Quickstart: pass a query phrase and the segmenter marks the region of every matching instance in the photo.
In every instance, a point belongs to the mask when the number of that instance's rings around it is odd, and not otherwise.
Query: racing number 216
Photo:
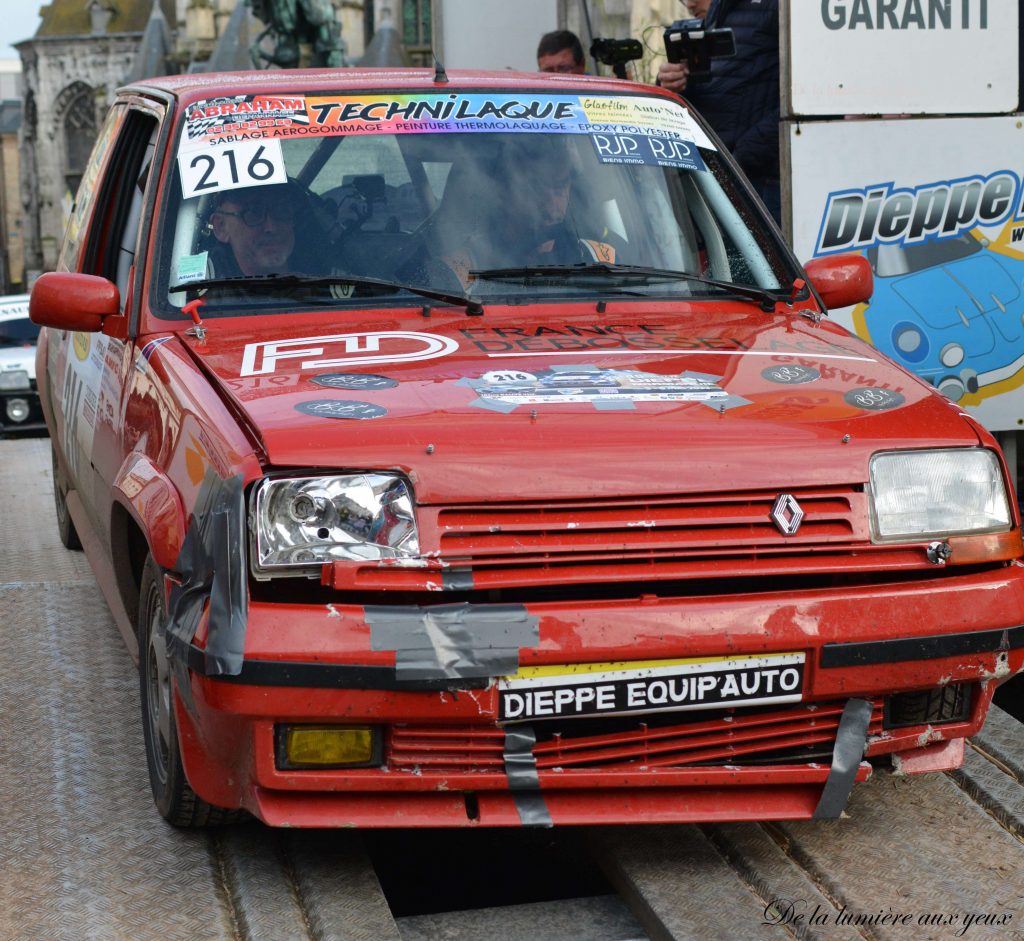
[[[178,159],[184,198],[237,188],[288,182],[279,141],[258,141],[242,142],[224,147],[205,146],[201,151],[191,150],[179,154]]]

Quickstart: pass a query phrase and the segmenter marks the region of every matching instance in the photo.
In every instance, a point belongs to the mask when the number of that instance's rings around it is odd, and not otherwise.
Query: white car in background
[[[46,428],[38,397],[35,372],[36,343],[40,328],[30,320],[28,310],[29,294],[0,297],[0,436],[15,431],[42,430]]]

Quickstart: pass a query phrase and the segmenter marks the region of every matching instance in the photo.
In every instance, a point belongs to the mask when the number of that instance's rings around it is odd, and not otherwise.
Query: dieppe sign
[[[784,55],[783,112],[784,116],[1009,113],[1017,108],[1018,3],[1007,0],[803,0],[799,3],[781,3],[782,32],[789,49]]]
[[[875,290],[869,303],[829,314],[967,410],[991,430],[1017,429],[1024,420],[1024,164],[1015,156],[1024,152],[1024,129],[1017,115],[1010,116],[784,122],[784,144],[792,188],[793,245],[800,259],[851,252],[863,254],[872,266]]]
[[[994,226],[1006,221],[1021,205],[1021,185],[1017,174],[1009,170],[1000,170],[985,178],[974,177],[951,181],[941,181],[904,188],[894,188],[894,183],[873,184],[860,189],[829,194],[814,255],[822,255],[885,244],[913,245],[931,238],[948,238],[980,226]]]

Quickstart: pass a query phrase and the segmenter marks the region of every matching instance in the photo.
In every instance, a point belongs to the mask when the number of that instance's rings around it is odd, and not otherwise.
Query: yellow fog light
[[[278,765],[285,769],[303,768],[320,768],[366,766],[379,762],[377,745],[378,739],[373,728],[362,728],[323,726],[286,726],[278,728]]]

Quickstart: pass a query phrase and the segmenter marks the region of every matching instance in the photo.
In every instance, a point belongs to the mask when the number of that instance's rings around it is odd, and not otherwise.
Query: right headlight
[[[962,534],[1004,531],[1010,528],[1012,517],[999,461],[994,451],[977,448],[955,448],[881,453],[874,455],[870,465],[870,487],[873,537],[877,540],[897,540],[910,541],[924,538]]]
[[[420,555],[412,491],[403,477],[386,473],[362,473],[358,474],[266,479],[258,484],[253,494],[250,524],[254,546],[253,569],[257,577],[280,575],[304,575],[315,578],[323,564],[335,561],[379,561],[387,559],[413,559]]]

